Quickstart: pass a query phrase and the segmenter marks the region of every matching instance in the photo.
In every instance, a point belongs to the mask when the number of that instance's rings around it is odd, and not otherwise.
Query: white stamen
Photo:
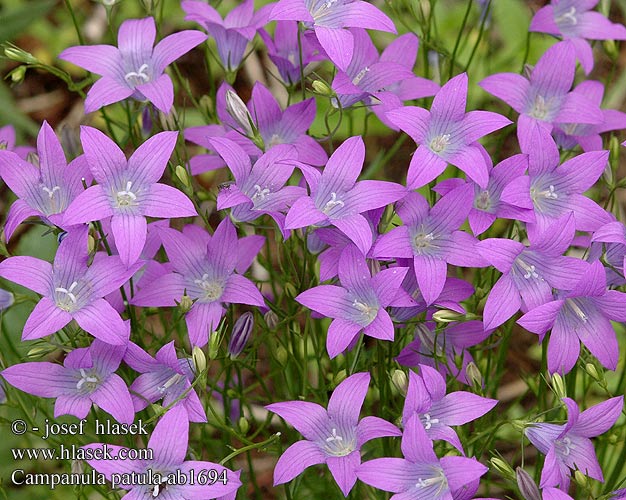
[[[118,206],[127,206],[132,205],[137,198],[136,194],[131,191],[132,185],[132,181],[127,181],[126,185],[125,190],[119,191],[116,193],[117,197]]]
[[[358,73],[352,81],[352,83],[356,86],[359,84],[366,74],[370,71],[370,67],[365,67]]]
[[[346,205],[345,204],[342,200],[338,199],[337,198],[337,193],[335,192],[331,192],[331,199],[326,203],[322,209],[322,212],[326,214],[335,207],[338,206],[342,208]]]
[[[51,189],[45,186],[42,186],[42,190],[47,193],[50,199],[52,199],[56,191],[60,191],[61,188],[59,186],[55,186]]]
[[[555,21],[557,24],[561,21],[565,21],[566,20],[573,25],[577,25],[577,19],[575,15],[576,13],[576,9],[573,5],[572,7],[555,19]]]
[[[181,374],[176,374],[171,377],[161,386],[158,389],[160,393],[164,393],[168,388],[176,384],[185,377]]]
[[[97,377],[93,376],[88,376],[83,368],[81,368],[80,371],[82,377],[78,382],[76,386],[76,387],[79,391],[82,388],[84,384],[89,383],[96,384],[100,381]]]
[[[261,201],[265,200],[270,193],[270,189],[266,188],[261,188],[261,186],[257,184],[254,185],[255,192],[252,196],[251,198],[253,202],[257,201]]]
[[[127,73],[124,77],[127,82],[131,85],[136,86],[148,82],[150,78],[146,71],[147,71],[149,67],[148,64],[142,64],[137,72],[132,71]]]
[[[343,437],[338,435],[337,436],[337,432],[336,428],[333,428],[332,430],[332,434],[330,437],[326,438],[326,442],[341,441],[343,441]]]
[[[222,295],[223,291],[223,287],[217,282],[209,281],[209,275],[205,273],[201,279],[194,280],[194,283],[198,285],[204,292],[204,299],[211,301],[215,301]]]
[[[432,426],[433,424],[437,425],[440,421],[441,420],[435,418],[431,418],[429,414],[427,413],[428,414],[424,414],[425,422],[424,421],[424,426],[425,430],[429,430]]]
[[[441,152],[448,146],[451,136],[450,134],[444,134],[436,137],[431,140],[430,144],[430,148],[433,152],[437,153]]]
[[[75,281],[70,285],[69,289],[66,289],[62,287],[56,287],[54,291],[63,293],[68,296],[72,303],[76,304],[77,300],[76,296],[72,293],[78,284],[79,283]]]
[[[435,238],[432,232],[425,234],[422,232],[415,235],[414,240],[414,244],[416,248],[424,248],[429,247],[431,243]]]
[[[362,313],[365,318],[370,322],[375,318],[378,312],[378,308],[359,301],[359,300],[355,299],[352,304],[358,311]]]
[[[585,323],[587,322],[589,318],[588,317],[575,301],[571,300],[566,301],[568,304],[577,316]]]

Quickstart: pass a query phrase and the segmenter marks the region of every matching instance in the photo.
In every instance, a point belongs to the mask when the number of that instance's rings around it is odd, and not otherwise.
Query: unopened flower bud
[[[293,321],[291,325],[291,329],[294,334],[299,335],[301,334],[301,329],[300,325],[297,321]]]
[[[231,359],[235,359],[244,349],[250,337],[254,324],[254,318],[253,313],[248,311],[243,313],[236,321],[233,327],[228,347],[228,351]]]
[[[239,418],[238,422],[238,426],[241,433],[244,437],[246,435],[249,429],[249,424],[248,420],[244,417],[243,416]]]
[[[246,133],[250,137],[254,137],[253,122],[252,118],[245,104],[235,92],[229,89],[226,93],[226,110],[228,113],[235,121]]]
[[[620,143],[617,137],[613,136],[610,140],[609,145],[609,152],[610,150],[609,159],[609,163],[611,170],[611,178],[613,177],[612,173],[616,172],[619,167],[619,161],[621,149]]]
[[[190,296],[189,296],[185,293],[182,297],[178,305],[179,309],[180,309],[181,313],[185,314],[186,313],[190,310],[193,305],[193,301]]]
[[[594,364],[588,362],[585,366],[585,370],[595,381],[599,382],[602,378],[598,372]]]
[[[90,235],[88,235],[88,252],[91,256],[93,253],[94,255],[97,250],[97,245],[96,241],[94,237]],[[62,239],[66,238],[65,237],[68,233],[64,232],[64,234],[59,234],[59,243]]]
[[[3,289],[0,289],[0,311],[2,311],[8,308],[13,304],[15,300],[14,295],[10,292]]]
[[[270,330],[274,330],[278,326],[279,320],[278,316],[277,315],[274,311],[270,310],[264,314],[264,320],[267,326]]]
[[[27,66],[19,66],[12,71],[11,71],[10,75],[12,83],[17,84],[19,84],[23,82],[27,70]]]
[[[319,94],[324,96],[331,97],[335,95],[335,93],[329,85],[325,82],[321,80],[315,80],[312,84],[313,90]]]
[[[588,479],[580,470],[576,470],[574,474],[574,479],[576,483],[580,486],[585,489],[588,487]]]
[[[9,46],[4,49],[5,56],[10,59],[16,61],[29,64],[35,64],[39,62],[33,55],[16,46]]]
[[[294,298],[297,294],[297,292],[293,284],[288,282],[289,283],[285,283],[284,288],[285,295],[290,298]]]
[[[440,323],[447,323],[459,321],[459,320],[464,318],[465,315],[451,310],[443,309],[435,312],[432,317],[436,321]]]
[[[41,344],[34,347],[29,350],[26,356],[31,359],[39,359],[49,354],[57,348],[49,344],[45,343],[46,344]]]
[[[534,67],[533,65],[526,63],[528,64],[524,64],[523,71],[523,76],[529,80],[533,71]]]
[[[565,386],[564,380],[563,380],[562,376],[557,373],[552,375],[551,384],[552,388],[556,395],[558,399],[561,399],[567,397],[567,392]]]
[[[85,471],[84,465],[84,461],[82,460],[72,460],[71,463],[71,473],[74,474],[83,474]]]
[[[538,487],[534,481],[526,471],[520,467],[516,467],[516,478],[518,487],[522,496],[526,500],[542,500],[542,496]]]
[[[333,382],[335,386],[339,385],[342,381],[346,379],[347,375],[347,373],[345,369],[341,369],[335,376],[334,375]]]
[[[142,111],[141,118],[141,127],[144,137],[150,137],[153,127],[152,110],[153,109],[150,105],[146,105]]]
[[[211,115],[213,111],[213,100],[208,95],[205,95],[201,96],[198,102],[200,108],[204,110],[206,114]]]
[[[279,345],[276,349],[276,358],[279,364],[284,368],[287,364],[288,359],[289,355],[285,348],[281,345]]]
[[[616,44],[614,40],[604,40],[603,42],[603,46],[606,53],[612,60],[615,60],[619,54]]]
[[[192,357],[195,373],[199,374],[205,371],[207,366],[206,356],[201,348],[195,345],[192,351]]]
[[[26,159],[28,162],[37,167],[40,165],[39,158],[38,154],[33,152],[29,152]]]
[[[192,190],[192,186],[190,178],[188,173],[186,169],[181,165],[177,165],[175,169],[175,174],[177,178],[186,189],[184,190],[188,191]]]
[[[208,346],[208,351],[209,359],[213,360],[216,359],[219,353],[219,348],[221,341],[221,335],[218,331],[214,331],[210,336]]]
[[[392,373],[391,380],[392,384],[394,388],[398,391],[398,393],[402,395],[406,395],[408,384],[408,379],[406,373],[401,370],[397,369]]]
[[[510,465],[502,459],[498,457],[493,457],[490,461],[493,468],[497,471],[504,477],[511,480],[515,479],[515,473]]]
[[[480,370],[476,364],[472,361],[473,362],[469,362],[466,368],[466,372],[467,378],[471,383],[474,388],[480,390],[483,385],[483,378]]]

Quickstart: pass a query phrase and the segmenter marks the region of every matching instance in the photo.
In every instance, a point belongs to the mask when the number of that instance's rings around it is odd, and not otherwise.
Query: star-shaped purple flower
[[[174,270],[157,278],[153,285],[147,284],[133,297],[132,304],[140,306],[172,307],[179,303],[185,293],[195,302],[186,316],[189,338],[192,345],[202,347],[208,342],[209,337],[217,328],[224,311],[223,303],[240,303],[258,306],[264,306],[264,299],[253,282],[234,271],[244,272],[250,264],[253,258],[259,250],[259,246],[245,248],[237,237],[236,230],[229,219],[224,219],[219,225],[212,237],[198,228],[185,234],[169,228],[160,230],[161,240]]]
[[[347,28],[363,28],[396,33],[395,27],[391,19],[369,2],[360,0],[280,0],[275,6],[270,16],[270,20],[302,21],[314,30],[318,40],[332,62],[340,69],[345,71],[349,64],[355,51],[354,39],[352,34]]]
[[[326,347],[329,355],[332,359],[345,350],[362,330],[365,335],[384,340],[394,340],[394,330],[392,320],[384,308],[388,306],[413,305],[414,301],[400,288],[408,268],[395,267],[381,271],[372,277],[363,255],[353,244],[344,249],[340,257],[338,270],[341,286],[329,285],[321,285],[305,291],[296,297],[296,301],[334,320],[328,329]]]
[[[400,447],[405,458],[383,458],[371,460],[360,465],[355,471],[358,479],[369,485],[382,490],[397,493],[392,498],[399,500],[449,500],[463,494],[463,498],[471,498],[475,492],[475,486],[479,478],[489,469],[472,458],[448,456],[438,460],[433,449],[433,443],[428,437],[417,415],[413,415],[406,422]],[[466,489],[474,490],[469,497]]]
[[[594,67],[593,49],[587,40],[626,40],[626,29],[623,25],[611,22],[600,13],[591,11],[599,0],[552,0],[549,5],[544,6],[536,12],[530,24],[529,31],[534,32],[542,32],[561,37],[568,40],[574,45],[577,57],[587,75]]]
[[[568,490],[570,482],[570,470],[578,470],[596,480],[603,481],[602,471],[598,462],[592,442],[589,438],[597,436],[608,431],[619,417],[623,406],[623,396],[612,398],[596,405],[580,413],[576,402],[569,398],[562,398],[568,412],[568,419],[565,425],[542,423],[533,424],[525,429],[525,434],[534,446],[546,455],[541,477],[540,487],[548,487],[557,486],[564,491]]]
[[[551,301],[553,288],[566,289],[573,289],[586,267],[586,263],[578,258],[562,256],[568,249],[574,237],[575,231],[573,216],[569,214],[560,218],[540,233],[531,233],[529,247],[510,239],[489,238],[478,243],[475,248],[490,264],[503,273],[492,289],[485,305],[483,316],[486,328],[495,329],[509,319],[521,308],[524,312]]]
[[[91,72],[102,76],[90,89],[85,100],[85,113],[93,112],[104,106],[132,97],[139,100],[148,100],[164,113],[168,113],[173,105],[173,85],[171,79],[164,71],[168,65],[204,41],[208,37],[199,31],[188,30],[179,32],[166,37],[153,47],[156,35],[156,29],[154,19],[150,17],[143,19],[133,19],[124,21],[119,28],[118,37],[118,47],[107,45],[77,46],[66,49],[59,55],[60,59],[68,61]]]
[[[159,350],[154,358],[133,342],[129,342],[123,361],[134,370],[142,374],[134,380],[130,387],[132,394],[132,402],[135,412],[141,411],[150,404],[163,398],[163,406],[167,407],[180,398],[179,403],[186,408],[188,417],[191,422],[206,422],[207,420],[205,412],[196,392],[191,386],[194,379],[193,362],[191,358],[177,358],[173,340],[165,345]]]
[[[473,236],[458,229],[465,220],[472,206],[473,188],[469,185],[464,185],[453,190],[441,198],[431,209],[424,197],[415,192],[411,192],[397,205],[396,210],[405,225],[397,227],[379,237],[372,250],[372,255],[377,258],[412,258],[416,277],[421,292],[427,304],[432,304],[442,291],[446,279],[448,263],[459,266],[472,267],[483,267],[488,264],[473,249],[476,240]]]
[[[127,498],[146,499],[159,497],[165,499],[216,499],[236,491],[241,485],[238,474],[216,463],[192,460],[185,461],[188,446],[189,428],[189,419],[183,405],[175,405],[157,423],[148,442],[147,449],[152,450],[152,459],[128,459],[130,449],[112,444],[94,443],[81,447],[87,451],[107,447],[114,459],[94,459],[85,461],[110,481],[113,474],[126,475],[130,481],[135,480],[136,484],[118,484],[121,489],[128,490]],[[216,482],[211,482],[212,476],[204,476],[205,480],[200,479],[209,471],[214,471]],[[175,478],[182,473],[185,481]],[[153,482],[146,484],[146,477]],[[169,481],[168,475],[173,475]]]
[[[538,125],[551,132],[554,123],[591,124],[602,124],[604,117],[598,106],[584,95],[578,92],[569,92],[574,81],[576,65],[574,49],[570,41],[558,43],[549,48],[542,56],[532,70],[529,79],[521,75],[512,73],[500,73],[489,76],[478,83],[483,89],[504,101],[520,114],[517,133],[520,145],[529,144],[533,128]]]
[[[465,454],[463,447],[455,431],[450,427],[464,424],[481,417],[495,406],[498,401],[493,399],[484,398],[469,392],[461,391],[453,392],[446,395],[446,382],[442,375],[432,367],[425,365],[419,365],[420,374],[409,369],[409,380],[403,412],[403,421],[405,425],[413,415],[418,415],[426,433],[431,440],[441,439],[447,441],[463,454]]]
[[[194,216],[198,214],[190,199],[180,191],[168,185],[157,182],[162,176],[176,143],[178,132],[162,132],[150,138],[138,148],[128,160],[120,148],[101,131],[84,125],[81,129],[81,140],[89,166],[98,184],[90,187],[76,198],[65,214],[64,224],[84,223],[111,217],[111,225],[120,257],[127,266],[133,264],[139,257],[145,245],[147,232],[146,216],[165,218]]]
[[[626,294],[615,290],[607,290],[605,272],[601,263],[597,261],[590,265],[571,291],[557,294],[557,299],[532,309],[518,320],[519,324],[528,330],[539,335],[541,340],[549,329],[552,329],[548,347],[548,368],[550,372],[568,373],[576,363],[580,352],[580,341],[584,344],[595,357],[608,369],[615,370],[617,366],[619,351],[616,335],[610,320],[617,321],[626,321]]]
[[[419,145],[412,158],[407,175],[407,187],[411,189],[421,187],[434,179],[444,171],[448,163],[456,166],[462,170],[481,187],[486,188],[488,181],[488,164],[485,158],[488,156],[483,146],[478,143],[478,139],[511,123],[507,118],[496,113],[485,111],[477,111],[465,112],[467,95],[468,78],[465,72],[449,80],[439,91],[434,98],[430,111],[419,107],[408,106],[389,111],[386,116],[391,122],[409,135]]]
[[[27,256],[15,256],[0,262],[0,276],[32,290],[43,296],[33,310],[26,322],[22,335],[22,340],[32,340],[55,333],[74,319],[82,329],[103,341],[112,344],[126,344],[129,337],[129,331],[119,314],[103,297],[122,286],[143,264],[139,261],[127,269],[118,256],[107,256],[100,253],[96,255],[91,265],[87,265],[89,257],[88,250],[88,227],[82,226],[71,230],[60,243],[53,264],[39,259]]]
[[[129,390],[122,378],[115,373],[124,355],[126,345],[110,345],[95,338],[90,347],[75,349],[66,356],[63,365],[47,362],[30,362],[14,365],[2,371],[1,375],[7,382],[25,392],[41,397],[56,398],[54,414],[55,418],[65,414],[73,415],[80,419],[85,418],[94,403],[110,414],[119,422],[129,424],[134,420],[134,412]],[[125,326],[130,331],[130,323]]]
[[[48,223],[61,227],[66,226],[63,222],[64,212],[75,198],[84,190],[82,179],[91,182],[91,176],[84,156],[79,156],[68,165],[60,142],[49,124],[44,120],[37,139],[37,155],[39,164],[36,166],[22,159],[16,152],[0,148],[0,177],[19,198],[11,205],[4,228],[6,238],[8,241],[18,225],[29,216],[38,216]]]
[[[254,0],[245,0],[231,10],[224,19],[213,7],[202,1],[194,0],[186,0],[180,3],[182,8],[186,12],[185,20],[197,22],[215,39],[219,56],[225,70],[229,72],[235,72],[243,60],[245,50],[249,41],[253,39],[257,30],[268,22],[268,18],[274,4],[266,5],[254,13]]]
[[[266,405],[268,410],[279,415],[297,430],[306,439],[294,443],[282,454],[274,470],[274,486],[289,482],[309,466],[326,463],[339,487],[346,497],[357,480],[355,471],[361,463],[360,449],[364,443],[376,438],[390,436],[398,436],[402,433],[392,424],[378,417],[369,416],[359,420],[359,416],[368,388],[370,380],[370,373],[362,372],[351,375],[337,386],[330,398],[327,410],[315,403],[304,401],[291,401]]]
[[[365,146],[363,140],[359,135],[348,139],[338,147],[329,159],[321,175],[313,169],[303,170],[311,191],[310,196],[304,196],[295,201],[287,215],[285,226],[288,230],[315,225],[319,226],[332,225],[336,227],[352,240],[364,255],[368,252],[372,244],[372,229],[362,213],[369,210],[385,206],[406,196],[406,189],[402,186],[391,182],[368,180],[357,182],[365,157]]]

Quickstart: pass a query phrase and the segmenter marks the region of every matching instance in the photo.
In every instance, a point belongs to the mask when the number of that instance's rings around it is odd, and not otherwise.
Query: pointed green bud
[[[313,90],[317,93],[323,96],[330,97],[335,96],[335,93],[329,85],[325,82],[321,80],[315,80],[312,84]]]
[[[31,54],[16,46],[12,45],[4,48],[4,52],[6,57],[12,60],[24,63],[31,64],[35,64],[39,63],[39,60]]]
[[[19,84],[23,82],[27,70],[27,66],[18,66],[18,67],[11,71],[10,74],[11,79],[12,83],[17,84]]]
[[[346,369],[342,369],[335,375],[333,379],[333,383],[335,386],[339,385],[342,381],[346,379],[347,375]]]
[[[455,322],[464,319],[465,315],[454,311],[445,309],[442,309],[435,312],[432,317],[436,321],[440,323],[446,323]]]
[[[233,91],[229,89],[226,93],[226,111],[245,132],[247,136],[251,138],[254,136],[253,123],[252,117],[249,112],[245,104],[239,96]]]
[[[588,479],[580,470],[576,470],[574,474],[574,481],[580,486],[584,489],[588,489]]]
[[[189,296],[185,293],[182,297],[178,305],[179,309],[180,309],[181,313],[185,314],[190,311],[190,310],[193,305],[193,301],[190,296]]]
[[[498,457],[493,457],[490,461],[493,468],[504,477],[510,480],[515,480],[515,473],[510,465],[502,459]]]
[[[552,375],[551,382],[552,389],[559,400],[563,398],[567,397],[567,393],[564,380],[563,380],[562,376],[557,373]]]
[[[588,362],[585,366],[585,371],[597,382],[598,382],[603,379],[602,378],[598,372],[597,369],[594,364]]]
[[[209,340],[208,349],[208,353],[209,359],[214,360],[218,357],[219,351],[219,347],[221,343],[221,335],[218,331],[214,331],[210,336]]]
[[[190,191],[192,190],[192,186],[189,174],[185,168],[181,165],[177,165],[175,169],[175,174],[177,178],[186,189]]]
[[[275,330],[279,322],[279,319],[277,315],[274,311],[270,310],[264,315],[264,320],[267,326],[270,330]]]
[[[617,58],[619,54],[616,43],[614,40],[604,40],[603,42],[603,46],[606,53],[611,59],[611,60],[615,61]]]
[[[195,372],[197,374],[201,374],[206,370],[207,366],[207,362],[206,357],[203,350],[199,346],[194,346],[192,353],[192,358],[194,366]]]
[[[241,416],[238,422],[238,426],[240,431],[243,436],[246,436],[249,430],[249,423],[248,421],[245,417]]]
[[[391,374],[391,379],[392,385],[400,395],[406,396],[408,385],[408,381],[407,374],[403,370],[397,369]]]
[[[294,298],[298,294],[296,290],[294,285],[292,283],[288,282],[289,283],[285,283],[283,288],[284,290],[285,295],[290,298]]]
[[[281,345],[279,345],[276,349],[275,354],[276,352],[276,358],[278,362],[282,367],[286,366],[288,361],[289,355],[285,348]]]
[[[472,361],[473,362],[469,362],[466,368],[466,374],[468,379],[471,383],[474,389],[479,391],[482,390],[483,383],[483,379],[482,374],[480,370],[476,364]]]

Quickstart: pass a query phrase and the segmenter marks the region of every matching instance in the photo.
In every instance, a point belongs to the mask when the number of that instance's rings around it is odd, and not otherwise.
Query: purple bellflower
[[[592,236],[589,257],[591,261],[598,259],[602,256],[602,247],[604,247],[604,257],[608,265],[606,269],[607,275],[607,284],[614,285],[620,285],[624,283],[626,264],[626,228],[622,222],[614,221],[601,226]]]
[[[82,329],[105,342],[113,344],[126,344],[129,337],[129,331],[119,314],[103,297],[122,286],[143,265],[139,261],[128,269],[117,256],[107,256],[97,253],[92,264],[88,267],[88,227],[81,226],[71,230],[59,245],[53,264],[39,259],[27,256],[17,256],[9,258],[0,263],[0,276],[33,290],[43,296],[33,310],[26,322],[22,335],[22,340],[32,340],[52,334],[61,329],[74,319]]]
[[[150,18],[126,20],[121,24],[118,34],[118,47],[107,45],[77,46],[66,49],[59,55],[60,59],[68,61],[91,72],[102,76],[90,89],[85,100],[85,109],[87,113],[95,111],[104,106],[132,97],[139,100],[148,100],[164,113],[168,113],[173,105],[173,85],[171,79],[164,71],[168,65],[207,39],[206,35],[198,31],[188,30],[179,32],[166,37],[153,47],[156,34],[154,18]]]
[[[481,321],[467,321],[449,325],[445,330],[435,329],[433,322],[419,323],[415,328],[415,338],[400,353],[396,359],[402,366],[415,367],[419,365],[425,365],[435,368],[443,377],[452,376],[464,384],[470,384],[466,371],[466,367],[473,359],[468,348],[478,344],[490,336],[493,330],[485,330]]]
[[[337,148],[328,161],[321,175],[313,169],[303,170],[311,191],[311,196],[304,196],[295,201],[287,215],[285,227],[290,230],[313,225],[320,226],[333,225],[341,231],[353,241],[363,254],[367,254],[372,244],[372,228],[362,213],[372,209],[383,207],[404,197],[407,191],[403,186],[391,182],[368,180],[357,182],[365,157],[365,147],[362,137],[356,136],[346,140]]]
[[[150,138],[138,148],[128,160],[118,146],[104,134],[98,130],[90,127],[81,127],[81,140],[89,166],[98,184],[90,187],[76,198],[65,214],[64,224],[84,223],[111,217],[111,225],[120,257],[127,266],[137,261],[145,245],[147,232],[146,216],[164,218],[193,216],[197,213],[190,199],[177,189],[157,182],[162,176],[168,161],[176,144],[177,132],[162,132]]]
[[[598,106],[584,95],[579,92],[569,92],[574,81],[576,65],[574,49],[570,42],[560,42],[548,49],[542,56],[532,70],[528,80],[522,75],[511,73],[501,73],[492,75],[482,80],[479,84],[483,89],[507,103],[520,114],[517,133],[520,145],[528,144],[534,127],[538,125],[550,132],[555,123],[588,124],[602,124],[604,117]]]
[[[307,290],[296,297],[296,301],[317,312],[334,319],[328,330],[326,346],[329,356],[333,358],[345,350],[362,330],[365,335],[384,340],[394,340],[394,328],[391,318],[384,308],[388,306],[413,305],[414,301],[401,289],[401,284],[407,272],[407,268],[396,267],[383,270],[372,277],[364,256],[353,244],[345,248],[340,257],[338,270],[341,286],[329,285],[321,285]]]
[[[270,60],[275,64],[282,79],[286,84],[293,85],[299,82],[301,77],[300,56],[298,42],[298,23],[294,21],[277,21],[274,33],[274,40],[263,28],[258,31],[267,49]],[[301,36],[303,74],[308,74],[307,66],[308,64],[326,59],[326,54],[319,44],[313,32],[305,31]]]
[[[585,270],[586,263],[579,259],[562,255],[569,247],[575,234],[574,221],[571,213],[558,219],[543,232],[530,235],[530,243],[528,247],[514,240],[489,238],[478,243],[475,248],[487,261],[503,274],[492,288],[484,308],[483,318],[486,328],[493,329],[501,325],[514,315],[521,308],[524,312],[551,301],[553,288],[572,289],[576,284]]]
[[[25,392],[41,397],[56,398],[54,414],[55,418],[66,414],[73,415],[80,419],[86,418],[93,403],[111,414],[118,422],[129,424],[133,422],[135,413],[128,388],[122,378],[115,373],[124,355],[126,345],[110,345],[95,338],[90,347],[75,349],[66,356],[63,365],[47,362],[30,362],[14,365],[2,371],[2,375],[7,382]],[[128,321],[125,327],[130,330]]]
[[[235,143],[227,139],[215,138],[211,141],[213,148],[225,161],[235,178],[235,183],[227,185],[218,191],[217,206],[218,210],[231,208],[231,216],[234,221],[249,222],[255,220],[263,214],[268,214],[274,219],[285,236],[284,225],[285,213],[290,205],[299,197],[306,195],[305,189],[297,186],[284,186],[294,171],[293,159],[295,155],[295,148],[287,145],[278,145],[262,156],[252,166],[249,156]]]
[[[442,375],[432,367],[425,365],[419,365],[420,374],[416,374],[413,370],[409,370],[409,380],[403,412],[403,421],[405,426],[413,415],[417,415],[428,437],[432,440],[444,440],[450,443],[461,453],[465,455],[463,447],[456,433],[450,426],[462,425],[481,417],[495,406],[498,401],[493,399],[484,398],[469,392],[461,391],[453,392],[446,395],[446,382]]]
[[[186,408],[188,417],[191,422],[207,422],[203,406],[191,384],[195,378],[192,358],[177,358],[173,340],[162,347],[153,358],[136,344],[129,342],[123,361],[134,370],[142,374],[134,380],[130,387],[135,412],[141,411],[150,404],[163,398],[163,406],[167,407],[178,399],[182,398],[178,404],[182,404]],[[184,392],[188,393],[183,397]]]
[[[523,175],[528,167],[528,155],[518,154],[505,159],[489,171],[489,182],[484,189],[472,181],[468,181],[474,188],[474,199],[473,206],[469,213],[468,220],[473,233],[477,236],[481,234],[489,228],[497,218],[504,218],[533,223],[535,219],[532,200],[530,194],[529,176]],[[442,195],[463,184],[463,179],[453,178],[442,181],[433,189]]]
[[[341,70],[346,70],[355,52],[355,45],[353,35],[347,28],[360,28],[377,30],[396,33],[393,21],[369,2],[360,0],[279,0],[271,13],[270,20],[303,21],[306,26],[314,30],[319,42],[332,62]]]
[[[223,137],[237,143],[251,158],[257,158],[262,154],[261,145],[266,152],[276,145],[289,144],[295,147],[294,159],[312,165],[320,166],[327,162],[328,157],[321,145],[306,133],[315,118],[316,110],[315,100],[311,98],[288,107],[283,111],[269,90],[257,81],[252,91],[252,96],[246,106],[239,104],[242,109],[236,110],[242,115],[239,120],[235,120],[232,115],[234,111],[228,112],[227,94],[234,91],[226,82],[219,87],[216,98],[218,118],[225,126],[213,125],[193,127],[185,129],[185,138],[212,151],[213,149],[211,141],[213,137]],[[214,155],[200,155],[191,159],[192,174],[223,167],[224,163],[215,159]],[[256,131],[258,138],[253,137]]]
[[[530,24],[529,31],[546,33],[557,36],[570,41],[574,46],[577,57],[587,75],[593,69],[594,61],[592,48],[586,40],[626,40],[626,27],[620,24],[612,23],[600,13],[591,11],[599,0],[553,0],[548,4],[537,11]]]
[[[576,363],[580,352],[580,341],[584,344],[603,366],[611,370],[616,370],[619,354],[619,348],[615,332],[610,321],[626,321],[626,294],[618,291],[606,289],[606,276],[603,266],[598,260],[588,265],[587,269],[571,291],[558,293],[557,299],[532,309],[517,321],[520,325],[530,331],[539,335],[541,341],[548,329],[552,329],[548,347],[548,368],[550,372],[568,373]]]
[[[11,206],[5,224],[5,234],[7,241],[21,222],[29,216],[38,216],[48,223],[64,227],[63,219],[65,211],[73,200],[84,190],[82,179],[91,183],[91,176],[84,156],[79,156],[68,165],[60,142],[49,124],[44,121],[38,135],[37,142],[38,167],[22,159],[16,152],[0,149],[0,177],[19,198]]]
[[[133,298],[132,303],[139,306],[172,307],[181,301],[184,294],[188,295],[195,302],[186,316],[189,338],[192,345],[202,347],[208,342],[210,334],[216,330],[224,311],[223,303],[240,303],[258,306],[263,306],[264,302],[262,295],[252,282],[240,274],[235,273],[236,269],[242,272],[250,265],[252,259],[241,255],[246,251],[252,250],[243,247],[237,238],[236,229],[228,219],[224,219],[219,225],[212,237],[201,231],[184,234],[172,229],[161,229],[160,234],[166,252],[174,270],[158,277],[154,286],[147,284]],[[259,249],[257,246],[252,255],[256,255]],[[242,260],[247,260],[246,266],[241,265]]]
[[[123,484],[118,486],[129,491],[126,498],[145,499],[160,497],[164,500],[185,499],[216,499],[234,492],[242,485],[236,473],[218,464],[204,461],[184,461],[187,453],[189,430],[189,419],[183,406],[178,404],[172,408],[159,420],[150,437],[147,448],[152,450],[152,460],[128,459],[128,449],[117,445],[95,443],[84,446],[86,450],[99,449],[106,446],[114,458],[101,460],[95,459],[86,462],[110,481],[113,474],[126,475],[130,478],[137,478],[138,484]],[[199,481],[200,474],[215,470],[216,481],[211,483],[212,476],[206,476],[207,481]],[[177,477],[180,473],[184,476],[185,481]],[[123,456],[125,460],[117,460]]]
[[[292,444],[280,457],[274,471],[274,486],[289,482],[309,466],[326,463],[343,494],[347,496],[356,482],[357,477],[355,471],[361,463],[360,448],[368,441],[381,437],[402,435],[399,429],[390,423],[378,417],[369,416],[359,420],[359,414],[367,392],[370,380],[370,373],[362,372],[351,375],[337,386],[330,398],[327,410],[315,403],[304,401],[291,401],[271,404],[265,407],[270,411],[279,415],[297,430],[305,439]]]
[[[376,258],[412,258],[416,277],[421,292],[427,304],[432,304],[442,292],[446,279],[448,263],[459,266],[472,267],[483,267],[488,264],[473,250],[476,240],[472,235],[458,229],[465,220],[472,206],[473,188],[469,185],[464,185],[451,191],[443,197],[431,208],[425,198],[416,192],[411,192],[397,205],[396,210],[405,225],[397,227],[379,237],[372,249],[372,255]]]
[[[576,156],[559,165],[560,158],[558,149],[548,131],[536,126],[528,144],[521,144],[522,151],[529,154],[530,194],[533,202],[536,222],[527,226],[528,232],[543,231],[561,216],[573,212],[577,231],[595,231],[602,225],[613,220],[611,216],[595,202],[583,194],[593,186],[606,168],[609,151],[593,151]]]
[[[355,470],[358,479],[369,485],[382,490],[397,493],[390,498],[394,500],[450,500],[460,494],[466,495],[464,489],[475,489],[475,483],[489,469],[472,458],[449,456],[438,459],[433,449],[433,445],[416,414],[406,421],[401,443],[402,452],[405,458],[380,458],[363,463]]]
[[[568,490],[570,482],[569,470],[579,470],[584,474],[599,481],[603,481],[602,471],[598,462],[592,442],[589,438],[597,436],[606,432],[612,427],[620,415],[623,405],[623,396],[612,398],[596,405],[580,413],[576,402],[569,398],[562,398],[568,412],[567,424],[561,425],[546,423],[533,424],[525,429],[525,433],[528,438],[537,449],[546,455],[540,483],[540,487],[548,487],[557,486],[564,491]]]
[[[589,124],[574,124],[556,123],[552,133],[558,145],[564,149],[573,149],[578,143],[585,152],[592,151],[598,151],[603,149],[603,143],[600,134],[609,131],[618,130],[626,128],[626,113],[613,109],[600,109],[604,117],[602,123],[593,125]],[[594,104],[600,107],[602,103],[604,92],[604,86],[601,82],[590,80],[582,82],[573,89],[571,93],[577,93],[583,95]]]
[[[213,7],[202,1],[194,0],[186,0],[180,3],[182,8],[186,13],[185,20],[197,22],[216,40],[218,54],[223,66],[227,72],[235,72],[241,63],[248,43],[254,38],[256,31],[268,22],[268,18],[274,3],[265,6],[254,13],[254,0],[246,0],[231,10],[223,20],[220,14]]]
[[[343,109],[348,107],[371,96],[377,96],[378,91],[397,82],[414,77],[412,68],[394,61],[387,61],[380,57],[370,37],[365,30],[357,28],[351,28],[354,40],[354,54],[345,72],[338,71],[331,85],[337,96],[334,105],[338,107],[337,100]],[[425,79],[425,95],[419,96],[434,95],[439,86]],[[432,83],[429,89],[428,83]]]
[[[444,171],[448,163],[456,166],[462,170],[481,187],[486,188],[488,181],[488,173],[487,152],[476,140],[511,123],[507,118],[496,113],[485,111],[477,111],[465,112],[467,95],[468,78],[465,72],[449,80],[439,91],[434,98],[430,111],[419,107],[408,106],[389,111],[386,116],[388,120],[405,132],[417,143],[418,147],[411,160],[407,177],[407,187],[411,189],[421,187],[434,179]]]
[[[18,155],[21,159],[26,160],[28,153],[35,152],[34,148],[27,146],[16,146],[16,137],[15,128],[11,125],[0,127],[0,151],[11,151]]]

